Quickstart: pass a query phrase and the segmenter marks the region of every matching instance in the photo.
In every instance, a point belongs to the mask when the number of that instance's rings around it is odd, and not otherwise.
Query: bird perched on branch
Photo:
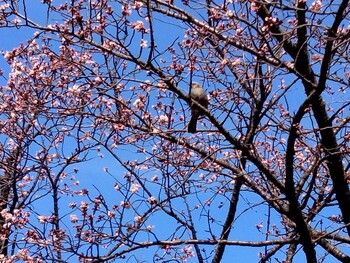
[[[207,109],[208,107],[208,97],[206,93],[202,87],[199,83],[193,82],[191,86],[190,97],[197,102],[203,107]],[[191,119],[188,125],[188,132],[192,133],[196,133],[197,131],[196,127],[197,125],[197,121],[200,116],[203,115],[203,110],[193,103],[192,102],[191,109]]]

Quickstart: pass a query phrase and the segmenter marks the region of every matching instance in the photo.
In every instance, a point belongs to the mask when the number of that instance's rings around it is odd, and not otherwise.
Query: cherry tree
[[[348,156],[349,126],[349,26],[349,1],[264,1],[220,1],[214,0],[200,1],[134,0],[10,1],[4,0],[0,7],[0,29],[14,32],[33,32],[32,38],[2,53],[11,70],[3,66],[0,114],[1,139],[0,240],[2,262],[111,262],[123,258],[131,262],[225,262],[249,257],[253,262],[332,261],[349,262],[350,200],[348,181],[350,164]],[[187,124],[190,119],[190,106],[201,107],[188,96],[193,82],[200,83],[209,95],[209,105],[198,122],[196,134],[187,133]]]

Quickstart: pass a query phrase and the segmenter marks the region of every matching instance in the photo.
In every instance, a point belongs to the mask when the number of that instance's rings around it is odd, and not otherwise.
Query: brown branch
[[[329,242],[328,243],[325,239],[321,239],[316,242],[321,245],[324,249],[332,255],[338,260],[341,262],[350,262],[350,257],[338,249],[333,245]]]
[[[343,0],[339,6],[338,10],[333,23],[332,27],[327,32],[328,36],[323,58],[320,71],[320,76],[318,85],[318,89],[322,90],[323,91],[324,90],[326,86],[326,82],[328,78],[328,73],[330,66],[331,61],[336,51],[337,50],[333,50],[333,45],[337,35],[337,31],[340,25],[344,18],[344,14],[347,7],[348,7],[349,1],[347,0]]]
[[[224,244],[233,246],[254,247],[261,247],[282,244],[292,244],[298,241],[295,239],[288,239],[280,240],[282,239],[274,240],[263,241],[253,242],[240,241],[224,240],[193,240],[189,239],[187,240],[179,240],[161,241],[157,241],[141,242],[133,246],[128,248],[109,256],[96,258],[93,262],[101,262],[110,260],[121,256],[129,253],[135,250],[142,248],[146,248],[154,246],[167,246],[190,245],[196,245],[194,244],[203,245],[213,245]],[[88,258],[91,259],[91,257]]]
[[[308,262],[317,262],[315,249],[311,238],[311,234],[308,226],[303,217],[302,211],[300,209],[297,198],[295,194],[294,175],[294,160],[295,152],[294,148],[295,142],[297,138],[297,133],[300,121],[305,114],[305,110],[308,106],[313,97],[314,91],[301,105],[293,119],[287,143],[286,156],[286,177],[285,181],[286,191],[286,197],[289,202],[289,207],[288,216],[296,225],[297,230],[300,236],[300,242],[303,246]]]

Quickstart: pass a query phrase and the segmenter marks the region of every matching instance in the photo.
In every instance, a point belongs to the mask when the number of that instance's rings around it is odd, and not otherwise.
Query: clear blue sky
[[[105,157],[100,159],[95,152],[90,155],[95,158],[90,162],[77,165],[79,172],[76,176],[80,183],[80,188],[88,188],[94,196],[99,190],[111,204],[119,198],[114,189],[115,179],[103,171],[103,167],[108,167],[110,173],[116,177],[121,176],[124,172],[112,157],[106,152],[102,151]],[[267,206],[251,207],[253,212],[245,213],[236,220],[231,237],[235,240],[258,241],[264,239],[264,234],[259,232],[254,226],[260,223],[260,218],[259,214],[267,214],[268,210]],[[21,42],[25,43],[28,38],[32,37],[34,32],[32,29],[24,28],[17,29],[13,28],[10,29],[0,28],[0,35],[1,41],[0,46],[0,50],[6,51],[18,46]],[[222,263],[240,262],[243,261],[248,263],[258,261],[257,253],[264,250],[261,248],[232,247],[228,246]],[[28,8],[28,14],[41,22],[45,21],[42,14],[45,13],[45,9],[41,9],[40,1],[33,0]],[[260,201],[255,196],[247,194],[245,200],[241,200],[237,215],[247,208],[247,202],[249,201],[253,204]],[[169,34],[169,29],[164,25],[158,28],[157,35],[166,37],[166,41],[171,42],[176,38],[173,34]],[[158,228],[162,228],[166,231],[169,223],[165,217],[162,222],[162,218],[157,217],[152,219]],[[61,199],[62,204],[61,208],[63,213],[71,213],[67,204],[74,199],[64,198]],[[151,262],[147,252],[152,250],[140,250],[139,256],[147,262]],[[0,57],[0,68],[4,70],[6,78],[9,69],[2,57]],[[303,253],[298,253],[294,262],[303,262],[304,258]],[[131,152],[126,152],[126,155],[131,158],[136,158],[140,155],[135,155]],[[219,218],[227,214],[224,206],[222,214],[217,215]],[[42,207],[38,209],[38,213],[41,209],[45,214],[45,203]],[[200,213],[198,213],[197,221],[200,228]],[[79,204],[79,197],[75,197],[74,200]],[[5,80],[2,78],[1,85],[5,85]],[[326,262],[333,262],[331,256]],[[195,258],[187,262],[196,262]],[[208,245],[208,250],[212,249]],[[46,202],[50,202],[49,198]],[[131,216],[130,220],[134,220]],[[206,225],[201,226],[206,228]]]

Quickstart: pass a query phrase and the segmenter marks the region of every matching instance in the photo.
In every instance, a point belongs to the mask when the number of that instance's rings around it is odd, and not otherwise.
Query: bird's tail
[[[191,119],[188,125],[188,132],[192,133],[196,133],[197,132],[196,128],[197,124],[198,116],[194,116],[194,114],[191,118]]]

